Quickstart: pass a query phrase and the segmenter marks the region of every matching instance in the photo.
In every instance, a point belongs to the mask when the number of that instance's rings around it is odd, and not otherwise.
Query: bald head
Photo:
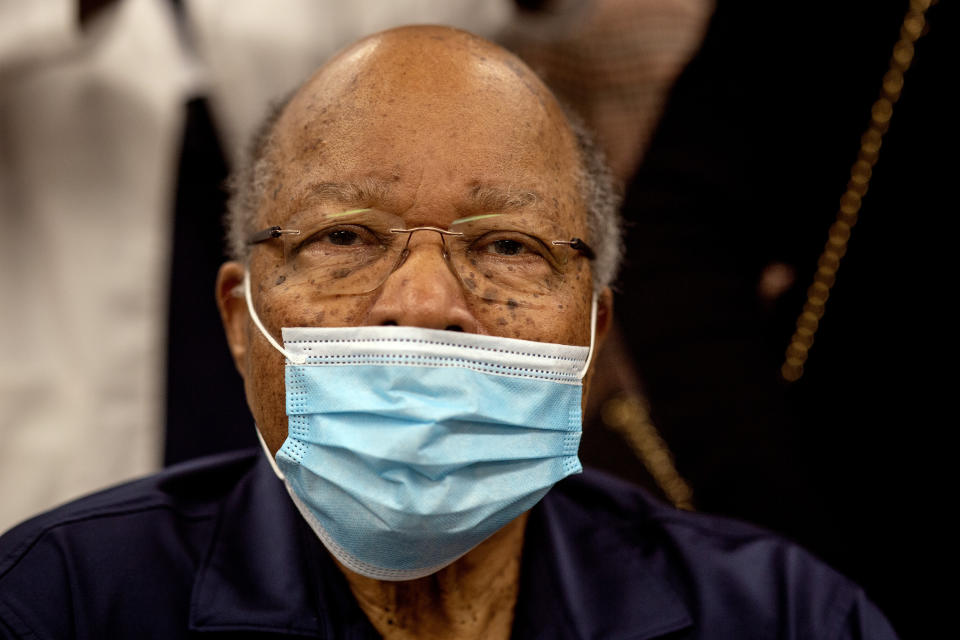
[[[419,26],[400,28],[369,36],[339,53],[318,71],[296,94],[285,117],[306,117],[318,125],[329,124],[329,109],[355,123],[371,116],[401,115],[400,110],[410,109],[427,123],[441,118],[459,118],[462,125],[472,116],[483,118],[476,126],[488,126],[495,117],[523,117],[532,125],[550,125],[557,128],[547,133],[571,140],[561,108],[548,89],[518,58],[498,46],[466,32],[447,27]]]
[[[619,253],[619,227],[609,178],[581,127],[573,126],[551,93],[521,61],[507,51],[469,33],[447,27],[421,26],[395,29],[367,37],[339,53],[311,77],[269,122],[254,150],[255,161],[236,182],[231,207],[231,247],[237,259],[245,256],[244,238],[255,229],[277,224],[310,205],[313,199],[347,188],[353,190],[350,206],[384,206],[392,211],[421,210],[428,218],[430,197],[419,190],[484,190],[536,201],[555,216],[559,226],[592,239],[598,251],[597,285],[606,285],[615,271]]]

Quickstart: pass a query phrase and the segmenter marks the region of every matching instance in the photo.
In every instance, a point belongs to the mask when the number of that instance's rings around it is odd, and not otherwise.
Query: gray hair
[[[612,284],[618,272],[623,254],[623,228],[619,211],[621,197],[602,151],[596,143],[593,135],[580,117],[566,105],[564,111],[575,138],[580,159],[579,166],[578,187],[587,211],[589,242],[597,255],[591,265],[594,291],[598,292]],[[273,131],[280,116],[292,97],[292,94],[273,105],[257,130],[239,166],[231,175],[227,183],[229,195],[227,213],[225,217],[227,251],[231,259],[246,262],[251,252],[246,240],[255,231],[256,214],[263,201],[276,169],[273,153]]]
[[[276,172],[275,160],[272,156],[274,129],[282,113],[295,94],[290,92],[286,97],[271,104],[265,117],[257,128],[238,164],[231,172],[226,183],[228,193],[227,210],[224,221],[226,232],[226,250],[230,259],[246,263],[250,253],[250,247],[247,243],[247,238],[260,229],[254,228],[257,213]]]
[[[587,221],[590,244],[595,251],[596,257],[592,264],[593,291],[599,292],[605,287],[612,285],[619,271],[624,251],[623,226],[620,214],[621,195],[605,157],[594,136],[581,117],[569,107],[564,104],[564,111],[576,141],[580,161],[579,165],[578,187],[587,211]]]

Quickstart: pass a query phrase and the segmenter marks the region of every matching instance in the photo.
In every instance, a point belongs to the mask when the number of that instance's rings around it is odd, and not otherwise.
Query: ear
[[[605,287],[598,295],[597,304],[596,337],[595,352],[599,352],[613,324],[613,295],[610,287]]]
[[[613,296],[610,288],[606,286],[597,296],[597,310],[594,348],[590,366],[583,381],[582,402],[582,410],[586,413],[588,405],[587,400],[590,394],[591,383],[597,370],[598,360],[604,343],[613,325]]]
[[[236,367],[241,376],[245,378],[246,366],[246,357],[249,345],[248,322],[249,316],[243,292],[244,275],[245,271],[243,266],[239,262],[229,261],[220,266],[216,283],[216,299],[227,341]]]

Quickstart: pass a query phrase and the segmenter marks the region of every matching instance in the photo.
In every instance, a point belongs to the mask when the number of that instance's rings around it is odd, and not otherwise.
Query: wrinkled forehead
[[[484,184],[539,193],[575,223],[579,195],[577,187],[579,164],[575,140],[560,106],[538,78],[514,56],[485,41],[462,32],[437,30],[396,38],[376,36],[352,46],[327,64],[297,93],[281,117],[275,131],[275,160],[284,174],[282,181],[284,190],[319,182],[348,182],[371,178],[397,181],[399,190],[416,190],[419,184],[461,190]]]

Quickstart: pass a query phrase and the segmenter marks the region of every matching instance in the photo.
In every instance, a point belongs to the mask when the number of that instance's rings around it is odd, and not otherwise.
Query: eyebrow
[[[324,200],[351,205],[364,206],[379,202],[383,202],[389,199],[392,191],[390,182],[376,178],[369,177],[350,182],[323,182],[310,186],[310,196]]]
[[[499,212],[514,211],[527,207],[543,200],[538,192],[531,190],[521,190],[505,189],[490,185],[480,185],[473,186],[467,199],[469,203],[469,208],[478,212]]]

